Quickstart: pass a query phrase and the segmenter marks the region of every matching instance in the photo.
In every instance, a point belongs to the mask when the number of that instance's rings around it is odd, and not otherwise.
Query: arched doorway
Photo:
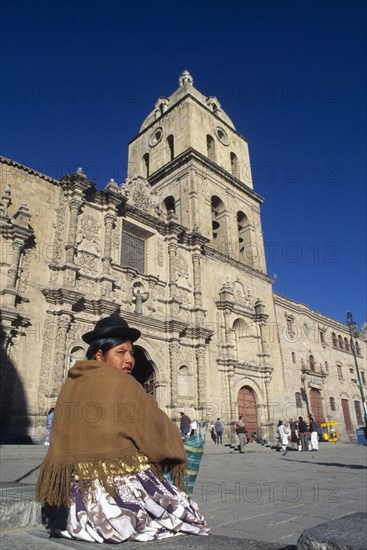
[[[319,423],[324,423],[325,421],[322,402],[321,394],[319,390],[315,389],[311,389],[310,392],[310,397],[311,411],[316,422]]]
[[[259,433],[258,428],[257,409],[255,395],[252,389],[248,386],[244,386],[239,390],[237,404],[238,402],[238,415],[244,417],[245,426],[249,436],[254,432]]]
[[[139,346],[134,346],[135,356],[135,366],[133,370],[132,375],[144,388],[147,392],[155,397],[155,372],[151,361],[147,358],[145,350]]]

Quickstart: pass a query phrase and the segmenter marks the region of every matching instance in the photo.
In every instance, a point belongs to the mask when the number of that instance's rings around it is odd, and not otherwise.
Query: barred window
[[[152,234],[140,227],[125,221],[123,224],[122,233],[121,261],[121,265],[125,267],[130,267],[135,269],[141,273],[145,273],[146,255],[146,241]]]

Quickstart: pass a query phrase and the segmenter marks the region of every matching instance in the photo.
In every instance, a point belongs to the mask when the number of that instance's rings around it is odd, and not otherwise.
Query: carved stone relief
[[[164,264],[164,250],[163,243],[159,240],[158,239],[157,248],[157,262],[160,267],[162,267]]]
[[[176,260],[176,280],[181,279],[183,279],[188,282],[189,275],[189,271],[188,262],[181,250],[177,249]]]
[[[18,288],[21,293],[22,293],[26,292],[28,285],[30,270],[30,266],[32,254],[32,251],[28,248],[24,253],[22,260],[22,266],[20,272],[20,276],[18,284]]]
[[[57,215],[55,227],[55,237],[53,249],[53,255],[52,259],[54,263],[61,263],[65,244],[64,239],[64,232],[66,212],[67,200],[63,192],[60,197],[59,205],[56,211]]]
[[[137,176],[131,179],[127,179],[121,189],[121,191],[128,199],[128,204],[131,204],[137,208],[153,215],[160,214],[160,209],[156,197],[153,195],[152,190],[147,180],[139,176]]]

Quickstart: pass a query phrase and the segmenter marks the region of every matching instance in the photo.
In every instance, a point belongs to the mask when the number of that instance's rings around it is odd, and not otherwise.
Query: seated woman
[[[37,500],[42,503],[43,523],[52,535],[93,542],[119,543],[128,540],[157,540],[181,534],[209,535],[209,529],[195,502],[183,491],[186,457],[179,430],[164,412],[159,409],[156,402],[131,375],[135,363],[133,344],[141,335],[140,331],[130,327],[122,317],[108,317],[97,322],[95,329],[82,337],[89,346],[86,360],[79,361],[69,370],[67,379],[58,397],[48,452],[42,464],[37,484]],[[170,483],[162,475],[170,471],[174,485]]]

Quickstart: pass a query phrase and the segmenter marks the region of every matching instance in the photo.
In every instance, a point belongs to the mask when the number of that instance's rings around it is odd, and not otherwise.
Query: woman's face
[[[131,374],[135,364],[134,353],[133,346],[131,341],[126,341],[110,349],[103,354],[101,350],[97,350],[96,355],[96,360],[110,365],[119,370],[123,373],[127,374]]]

